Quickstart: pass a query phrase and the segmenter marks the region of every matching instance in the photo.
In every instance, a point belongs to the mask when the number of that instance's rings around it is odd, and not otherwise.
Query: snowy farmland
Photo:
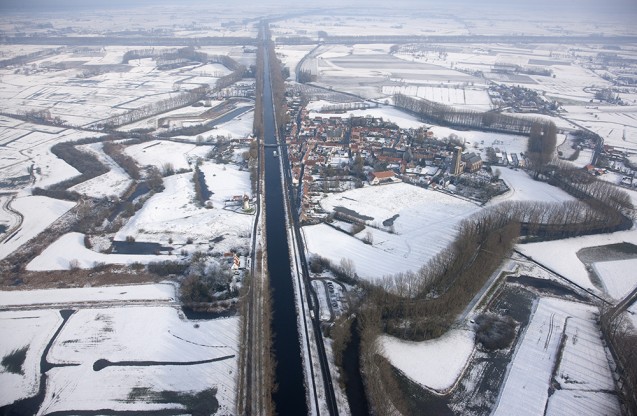
[[[500,172],[500,176],[509,187],[509,191],[489,201],[489,205],[495,205],[504,201],[532,201],[554,203],[558,203],[570,201],[576,201],[573,197],[561,189],[543,182],[533,180],[526,171],[520,170],[516,170],[504,167],[497,168]]]
[[[354,211],[359,215],[371,218],[366,220],[368,227],[354,237],[324,224],[303,227],[309,252],[318,255],[338,261],[344,258],[353,260],[358,275],[367,280],[374,280],[383,276],[411,270],[415,271],[448,245],[455,237],[456,228],[461,220],[481,210],[478,206],[471,203],[437,191],[427,190],[403,183],[397,184],[362,188],[338,194],[332,194],[320,202],[321,206],[328,212],[343,208]],[[390,219],[398,215],[393,224],[393,232],[387,227],[382,226],[383,221]],[[369,231],[372,236],[373,244],[367,244],[362,241]]]
[[[517,249],[537,262],[562,275],[586,289],[599,294],[603,293],[604,288],[600,288],[592,283],[586,266],[578,256],[578,252],[584,248],[623,243],[637,244],[637,234],[633,230],[608,234],[578,237],[561,240],[518,245]],[[613,297],[625,292],[634,283],[634,278],[625,273],[619,276],[605,271],[609,269],[617,271],[627,264],[620,263],[616,266],[610,262],[600,267],[602,272],[598,275],[609,294]],[[603,278],[610,277],[608,284]],[[559,256],[554,255],[559,252]]]
[[[0,259],[4,258],[16,249],[43,231],[59,218],[75,206],[74,202],[59,200],[41,196],[25,196],[14,199],[11,203],[11,207],[22,215],[23,219],[22,223],[17,230],[6,238],[0,245]]]
[[[326,212],[342,212],[355,215],[365,220],[367,228],[354,236],[348,235],[349,229],[340,223],[312,225],[303,227],[309,253],[332,259],[337,263],[343,259],[351,259],[354,263],[358,276],[367,280],[372,280],[397,273],[417,270],[451,243],[455,237],[456,228],[462,220],[480,212],[482,208],[475,204],[442,192],[424,189],[404,183],[390,185],[372,186],[329,195],[319,203]],[[516,201],[561,202],[574,200],[571,196],[559,189],[542,182],[535,181],[525,172],[502,168],[502,177],[510,187],[509,191],[490,202],[489,207],[505,201]],[[392,227],[381,224],[397,215]]]
[[[542,298],[538,302],[530,323],[517,349],[507,374],[494,415],[529,414],[543,414],[548,407],[548,414],[573,415],[580,415],[583,410],[592,414],[620,414],[619,403],[616,396],[607,393],[614,390],[614,383],[606,351],[601,343],[599,329],[596,325],[594,315],[596,308],[590,306],[553,298]],[[556,394],[550,395],[551,382],[557,383]],[[584,401],[569,399],[583,397]]]
[[[125,147],[125,153],[133,158],[142,166],[154,166],[161,170],[167,165],[171,165],[175,171],[190,169],[191,165],[196,159],[205,157],[210,148],[207,146],[196,146],[195,144],[181,143],[170,141],[153,140]]]
[[[200,244],[206,244],[213,239],[221,240],[216,244],[216,250],[224,252],[234,248],[247,247],[249,241],[252,216],[229,208],[225,201],[237,195],[241,196],[251,192],[249,172],[241,171],[234,165],[218,165],[208,162],[204,162],[201,169],[205,176],[206,185],[212,194],[210,207],[200,206],[195,200],[194,186],[192,181],[193,173],[176,174],[165,178],[165,190],[152,196],[144,205],[116,234],[115,240],[124,241],[129,235],[139,241],[166,243],[171,238],[178,244],[184,244],[189,238]]]
[[[421,342],[411,342],[402,340],[389,336],[380,336],[379,341],[383,355],[399,370],[412,380],[424,387],[442,393],[452,388],[463,372],[472,355],[474,348],[474,335],[472,331],[464,330],[451,330],[440,338]]]
[[[85,66],[90,65],[91,61],[72,61],[73,54],[69,53],[56,56],[55,62],[43,61],[35,63],[38,70],[27,75],[1,70],[3,81],[0,88],[1,110],[11,112],[18,108],[39,111],[44,109],[50,111],[52,117],[59,117],[71,126],[87,126],[144,105],[168,98],[181,88],[190,89],[203,84],[214,85],[219,76],[223,76],[225,71],[210,71],[203,65],[191,65],[185,68],[163,71],[158,71],[156,62],[150,59],[139,59],[120,65],[116,71],[99,74],[86,78],[82,76]],[[68,69],[60,70],[51,69],[53,64],[70,66]],[[78,62],[74,65],[68,65],[69,62]],[[90,101],[91,106],[85,105]]]
[[[142,411],[166,409],[187,409],[192,404],[179,396],[196,395],[206,389],[212,389],[222,415],[233,412],[235,399],[238,346],[238,317],[204,321],[188,321],[175,308],[150,306],[75,310],[64,323],[58,311],[46,310],[24,312],[12,311],[0,313],[0,334],[11,342],[3,343],[3,357],[13,349],[27,347],[27,357],[23,365],[24,375],[1,372],[0,377],[3,387],[0,392],[0,402],[4,405],[37,392],[40,369],[40,359],[46,345],[52,341],[49,353],[44,359],[47,380],[39,415],[59,411],[74,411],[108,409],[115,411]],[[53,339],[53,334],[61,324],[61,332]],[[18,328],[19,337],[8,335],[15,334]],[[175,392],[171,396],[164,392]]]

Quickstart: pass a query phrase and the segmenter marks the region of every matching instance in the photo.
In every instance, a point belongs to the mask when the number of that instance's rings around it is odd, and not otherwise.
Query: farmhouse
[[[371,175],[370,185],[378,185],[384,183],[390,183],[395,181],[396,180],[394,171],[388,170],[390,171],[373,172]]]

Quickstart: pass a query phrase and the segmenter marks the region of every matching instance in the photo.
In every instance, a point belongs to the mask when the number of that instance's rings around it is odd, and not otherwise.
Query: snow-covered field
[[[57,310],[44,310],[20,311],[10,311],[0,312],[0,334],[3,340],[0,344],[0,356],[5,357],[17,350],[27,348],[25,361],[22,367],[23,375],[6,371],[0,371],[0,406],[6,405],[23,398],[29,397],[37,393],[40,379],[40,359],[48,342],[55,332],[62,320]]]
[[[193,177],[192,173],[177,174],[164,178],[165,190],[152,196],[144,205],[118,232],[114,238],[118,241],[123,241],[129,235],[140,241],[165,243],[171,238],[178,244],[182,244],[189,238],[198,243],[207,243],[214,238],[222,237],[222,240],[215,245],[216,249],[225,251],[248,245],[252,216],[225,208],[225,200],[251,192],[249,173],[245,171],[239,171],[235,165],[217,165],[206,161],[202,166],[208,188],[213,194],[209,200],[212,204],[211,208],[199,206],[195,201],[194,185],[191,181]]]
[[[46,345],[54,341],[45,360],[49,363],[44,401],[38,415],[57,411],[69,411],[109,409],[125,411],[135,411],[183,408],[176,400],[166,400],[161,397],[161,391],[172,391],[184,394],[195,394],[207,388],[214,388],[219,405],[219,414],[231,414],[235,403],[239,329],[239,317],[191,321],[187,320],[178,309],[168,306],[132,306],[113,308],[76,309],[54,340],[53,335],[63,322],[59,310],[43,309],[0,312],[0,337],[5,340],[0,346],[0,356],[4,357],[16,350],[26,348],[26,358],[22,366],[23,374],[0,371],[0,405],[5,405],[37,393],[40,377],[40,361]],[[175,286],[169,283],[146,285],[0,292],[1,304],[8,306],[23,306],[35,304],[67,304],[132,301],[161,302],[172,301],[175,297]],[[107,360],[114,364],[101,369],[93,366],[99,360]]]
[[[637,273],[633,272],[637,269],[637,259],[631,259],[629,260],[623,260],[593,263],[592,267],[594,271],[601,280],[607,293],[613,298],[618,300],[622,299],[637,286]]]
[[[594,316],[596,308],[590,306],[553,298],[541,298],[538,303],[521,342],[517,347],[495,410],[493,415],[532,414],[544,414],[547,404],[551,414],[570,415],[581,415],[582,402],[568,400],[576,396],[586,398],[586,403],[595,403],[587,414],[619,414],[619,404],[616,396],[605,393],[614,390],[614,384],[606,352],[602,344]],[[548,395],[553,378],[558,384],[557,395]],[[564,338],[563,348],[559,347]]]
[[[76,205],[74,202],[59,200],[41,196],[26,196],[24,197],[19,197],[12,201],[11,207],[23,215],[23,222],[18,230],[13,235],[8,237],[0,246],[0,259],[5,257],[32,238],[42,232],[55,221]]]
[[[588,290],[601,294],[599,289],[592,284],[585,266],[577,256],[577,252],[582,249],[588,247],[593,247],[626,242],[634,244],[637,244],[637,234],[632,230],[629,231],[572,238],[561,240],[518,245],[517,249],[537,262],[555,271]],[[616,279],[614,277],[608,284],[607,289],[611,291],[616,290],[611,288],[615,283]],[[625,288],[626,280],[622,284],[622,288]],[[606,274],[602,274],[602,278]]]
[[[438,102],[443,104],[474,109],[480,111],[487,111],[491,109],[491,101],[486,89],[482,89],[467,87],[448,85],[443,87],[430,85],[410,85],[404,86],[382,86],[382,93],[391,96],[397,94],[401,94],[425,99],[431,101]]]
[[[400,110],[390,106],[380,106],[376,108],[373,108],[349,111],[343,114],[327,113],[319,113],[318,111],[327,103],[323,101],[318,101],[308,105],[309,115],[310,118],[320,116],[325,118],[334,117],[361,117],[370,116],[379,118],[383,118],[383,120],[392,122],[403,128],[418,128],[426,124],[414,117]]]
[[[197,321],[197,325],[182,319],[176,310],[171,308],[128,308],[80,310],[71,317],[54,343],[48,358],[53,364],[77,364],[73,366],[58,367],[50,371],[49,388],[39,413],[43,414],[55,411],[108,409],[123,410],[155,410],[174,407],[157,399],[157,393],[164,391],[197,392],[207,388],[216,388],[221,413],[232,412],[234,405],[238,347],[237,342],[238,318],[230,318],[208,321]],[[140,362],[131,366],[109,367],[99,371],[93,370],[93,365],[99,358],[111,361]],[[223,357],[229,357],[217,362],[190,364],[185,363],[209,360]],[[134,398],[135,389],[145,389],[147,394]],[[144,361],[156,363],[148,366]],[[183,363],[187,365],[177,365],[168,363]]]
[[[497,167],[501,174],[500,176],[508,186],[510,190],[504,194],[497,197],[488,202],[490,206],[505,201],[532,201],[558,203],[569,201],[574,201],[575,199],[564,191],[547,183],[533,180],[526,171],[520,170],[516,170],[505,167]]]
[[[368,227],[354,237],[324,224],[303,227],[308,249],[311,253],[331,259],[337,263],[343,258],[353,260],[358,276],[370,280],[401,272],[415,271],[452,242],[455,237],[455,230],[460,222],[481,210],[477,205],[441,192],[424,189],[403,183],[389,185],[371,186],[329,195],[321,201],[322,208],[331,213],[339,207],[354,211],[363,216],[372,218],[365,221]],[[503,201],[519,201],[560,202],[574,200],[567,193],[546,183],[535,181],[523,171],[516,171],[506,168],[500,168],[503,178],[512,190],[490,202],[491,207]],[[382,222],[394,216],[398,215],[394,222],[394,233],[389,232],[389,227],[382,226]],[[373,241],[370,245],[362,242],[371,235]]]
[[[437,191],[427,190],[403,183],[389,185],[365,187],[338,194],[331,194],[321,202],[322,207],[330,213],[337,207],[343,207],[372,218],[365,223],[382,229],[368,227],[354,237],[323,224],[303,227],[308,249],[311,253],[331,259],[337,263],[343,258],[352,260],[360,277],[368,280],[372,280],[400,272],[415,271],[448,245],[455,236],[456,228],[461,220],[479,211],[479,206]],[[394,233],[388,232],[388,227],[383,227],[382,222],[398,214],[394,224]],[[374,244],[366,244],[361,241],[370,231]]]
[[[171,164],[175,171],[191,168],[190,162],[195,162],[197,158],[203,158],[210,150],[210,146],[197,146],[193,144],[168,141],[153,140],[151,141],[125,147],[125,153],[135,159],[140,166],[154,166],[161,170],[167,164]]]
[[[411,342],[384,335],[379,338],[378,342],[380,343],[383,355],[398,369],[408,377],[422,386],[439,392],[443,392],[453,387],[463,371],[473,352],[474,346],[474,335],[472,331],[464,330],[452,330],[439,338],[422,342]]]

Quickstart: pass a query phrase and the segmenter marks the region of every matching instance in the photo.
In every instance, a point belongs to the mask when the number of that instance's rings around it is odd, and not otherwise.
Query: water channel
[[[273,344],[276,361],[275,375],[278,388],[273,397],[277,413],[281,415],[304,415],[308,413],[301,355],[301,349],[297,324],[297,318],[289,252],[289,245],[286,230],[286,218],[284,204],[284,197],[279,159],[273,155],[275,148],[265,148],[265,192],[267,260],[273,299],[273,320],[272,324],[274,335]],[[276,136],[273,104],[269,69],[266,63],[264,74],[263,104],[264,112],[264,128],[265,144],[276,144]],[[264,62],[268,62],[267,49]]]

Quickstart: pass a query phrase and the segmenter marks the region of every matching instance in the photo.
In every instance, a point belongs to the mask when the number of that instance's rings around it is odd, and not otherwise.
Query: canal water
[[[276,148],[265,148],[265,192],[266,234],[268,269],[273,299],[273,320],[272,325],[274,334],[273,345],[276,362],[275,375],[278,388],[272,396],[278,415],[305,415],[309,412],[306,400],[297,317],[286,228],[285,212],[279,160],[273,153]],[[266,144],[276,144],[276,135],[269,69],[267,63],[265,66],[263,106],[264,110],[264,132]],[[264,61],[268,62],[267,50]]]

